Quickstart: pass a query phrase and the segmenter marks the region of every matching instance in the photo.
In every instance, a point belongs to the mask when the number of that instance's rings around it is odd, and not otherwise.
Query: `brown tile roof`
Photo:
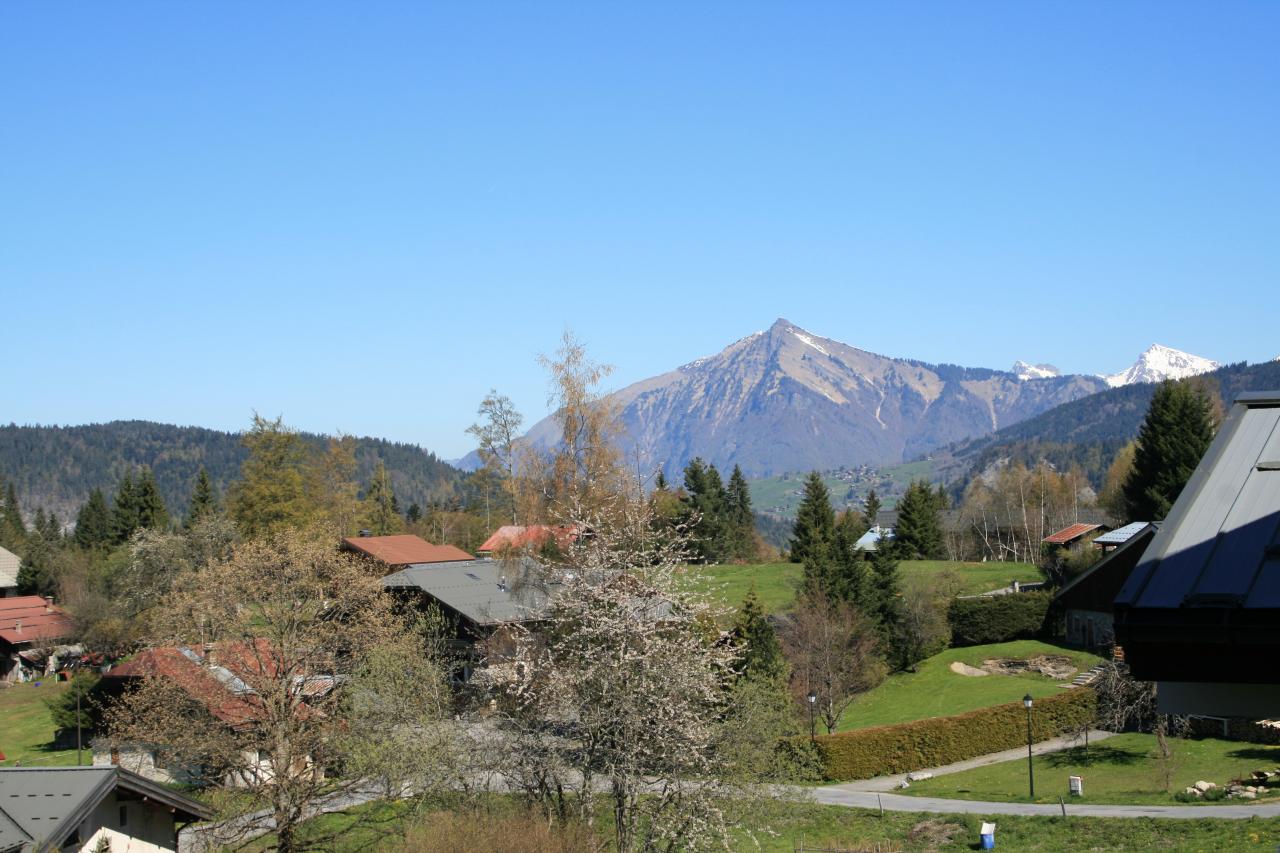
[[[73,633],[74,627],[71,619],[65,612],[41,596],[19,596],[0,599],[0,639],[12,645],[28,644],[39,641],[68,637]]]
[[[496,531],[476,550],[480,553],[493,552],[506,547],[517,548],[537,548],[553,536],[559,546],[565,547],[577,539],[577,528],[565,526],[537,525],[524,526],[520,525],[504,525]]]
[[[405,566],[414,564],[443,562],[475,559],[472,555],[452,545],[435,545],[417,536],[403,535],[361,537],[348,537],[343,539],[344,546],[348,548],[379,560],[391,566]]]
[[[1060,545],[1067,544],[1089,533],[1103,528],[1102,524],[1075,523],[1043,539],[1044,544],[1055,544]]]

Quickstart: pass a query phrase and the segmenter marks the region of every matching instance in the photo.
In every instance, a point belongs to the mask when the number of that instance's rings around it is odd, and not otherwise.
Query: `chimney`
[[[45,613],[50,615],[53,611],[54,603],[54,598],[51,596],[45,596]]]
[[[15,620],[15,633],[20,634],[22,633],[22,622],[19,618],[19,620]]]

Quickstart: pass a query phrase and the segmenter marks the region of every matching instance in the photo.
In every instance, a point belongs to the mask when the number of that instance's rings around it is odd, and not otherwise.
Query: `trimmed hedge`
[[[1034,591],[998,596],[954,599],[948,609],[948,620],[952,633],[952,646],[982,645],[1035,637],[1042,632],[1052,595],[1048,592]]]
[[[991,753],[1025,746],[1027,741],[1026,711],[1020,701],[947,717],[942,717],[821,736],[816,739],[826,778],[832,781],[861,779],[940,766]],[[1095,718],[1096,696],[1090,688],[1077,688],[1035,702],[1032,715],[1033,738],[1037,741],[1049,739],[1078,728]]]

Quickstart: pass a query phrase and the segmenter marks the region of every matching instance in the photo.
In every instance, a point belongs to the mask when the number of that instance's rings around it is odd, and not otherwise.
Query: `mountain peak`
[[[1141,382],[1157,382],[1169,379],[1181,379],[1215,370],[1222,366],[1217,362],[1156,343],[1154,343],[1143,352],[1132,366],[1122,372],[1102,377],[1111,387],[1118,387]]]
[[[1062,375],[1060,370],[1056,366],[1047,363],[1033,364],[1019,360],[1014,363],[1011,371],[1020,381],[1057,377]]]

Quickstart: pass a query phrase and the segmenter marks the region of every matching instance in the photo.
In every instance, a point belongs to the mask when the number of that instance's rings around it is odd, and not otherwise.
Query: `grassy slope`
[[[759,594],[770,612],[783,612],[790,609],[798,590],[803,572],[802,567],[795,563],[770,563],[766,564],[690,566],[686,569],[690,578],[705,585],[704,589],[712,590],[727,607],[735,608],[740,605],[754,580]],[[943,571],[952,571],[960,581],[959,594],[974,594],[1007,585],[1010,580],[1029,581],[1040,580],[1040,574],[1035,566],[1023,563],[972,563],[941,561],[901,561],[899,570],[904,582],[926,581]]]
[[[20,760],[23,766],[43,766],[76,765],[76,750],[56,750],[51,747],[55,732],[50,713],[43,701],[66,690],[66,684],[45,682],[39,687],[24,683],[0,691],[0,750],[5,756],[4,766],[13,767],[15,761]],[[91,760],[86,749],[85,761]]]
[[[1058,796],[1068,796],[1068,776],[1082,775],[1085,797],[1073,801],[1099,803],[1174,804],[1171,794],[1164,791],[1163,776],[1155,757],[1155,736],[1134,733],[1118,735],[1088,748],[1088,759],[1083,747],[1038,757],[1033,760],[1039,802],[1055,802]],[[1177,792],[1201,779],[1221,785],[1260,769],[1274,769],[1280,762],[1280,747],[1210,739],[1175,741],[1171,790]],[[1014,761],[980,768],[916,783],[905,794],[991,801],[1029,802],[1026,761]]]
[[[899,851],[955,851],[976,849],[982,815],[939,815],[887,812],[882,818],[873,811],[797,803],[768,807],[751,826],[737,827],[735,849],[791,853],[802,837],[808,847],[834,847],[838,849],[876,849]],[[1280,818],[1250,821],[1117,819],[997,816],[997,848],[1024,851],[1052,851],[1075,850],[1105,851],[1162,849],[1177,851],[1201,850],[1274,849],[1280,844]],[[372,849],[386,853],[397,853],[406,849],[402,839],[405,810],[378,804],[374,807],[380,819],[377,829],[343,832],[332,849],[337,853]],[[351,823],[347,815],[327,815],[310,823],[327,831],[342,830]],[[603,835],[609,832],[609,814],[601,813],[598,828]],[[931,832],[941,828],[951,839],[944,842]],[[267,849],[266,841],[250,846],[251,851]],[[758,847],[748,839],[748,830],[755,830]],[[468,815],[468,820],[485,820],[484,815]],[[772,834],[758,831],[766,825]]]
[[[841,718],[839,731],[898,723],[938,716],[947,716],[1018,700],[1028,693],[1037,698],[1051,696],[1061,692],[1060,682],[1037,674],[1013,676],[991,675],[983,677],[971,677],[952,672],[949,667],[955,660],[978,667],[987,658],[1024,658],[1039,654],[1063,654],[1071,656],[1079,669],[1091,666],[1099,660],[1090,654],[1033,640],[1025,640],[998,644],[945,650],[921,663],[917,672],[891,675],[885,682],[856,701]]]
[[[822,478],[831,495],[833,505],[838,511],[850,506],[861,508],[863,499],[871,488],[876,488],[885,509],[891,509],[908,484],[915,479],[931,479],[933,462],[922,460],[879,469],[873,478],[855,483],[826,472]],[[757,511],[793,519],[801,500],[806,473],[795,473],[749,480],[752,505]],[[847,495],[852,485],[855,495],[851,500]]]

